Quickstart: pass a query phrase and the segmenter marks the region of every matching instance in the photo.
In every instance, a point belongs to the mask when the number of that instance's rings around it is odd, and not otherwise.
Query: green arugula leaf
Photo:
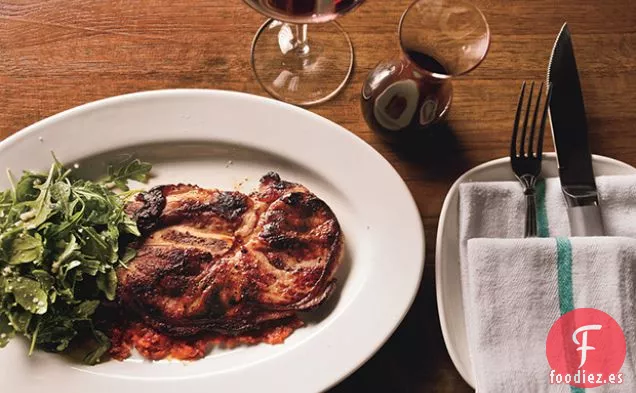
[[[99,259],[99,257],[107,257],[109,262],[111,258],[112,249],[108,243],[103,236],[98,233],[93,227],[85,227],[82,232],[84,236],[84,244],[82,247],[82,253],[86,255],[94,257],[95,259]]]
[[[137,253],[137,252],[134,248],[128,247],[125,250],[124,254],[121,258],[120,263],[125,266],[132,260],[136,257]]]
[[[47,179],[41,175],[30,172],[25,172],[21,178],[16,185],[15,194],[16,192],[16,200],[19,202],[29,201],[38,198],[39,192],[35,187],[41,184]]]
[[[6,207],[8,207],[3,205],[13,204],[13,200],[11,190],[6,190],[2,192],[0,192],[0,206]]]
[[[14,329],[9,325],[10,321],[6,316],[0,313],[0,348],[4,348],[15,335]]]
[[[115,270],[111,269],[105,274],[101,274],[97,276],[97,286],[99,290],[103,292],[107,299],[111,301],[115,299],[118,280]]]
[[[108,171],[108,177],[105,181],[106,184],[111,183],[123,191],[128,191],[129,189],[127,184],[128,180],[133,180],[141,182],[147,182],[152,166],[150,164],[143,162],[138,159],[134,159],[127,162],[125,161],[117,167],[109,166]]]
[[[37,199],[30,204],[31,210],[28,211],[22,214],[21,219],[27,226],[29,228],[36,228],[47,220],[52,213],[50,189],[54,180],[53,178],[57,168],[57,164],[52,164],[49,174],[45,182],[39,186],[33,186],[40,191]]]
[[[15,298],[16,302],[26,310],[34,314],[43,314],[47,312],[48,298],[47,293],[43,291],[40,285],[37,281],[22,277],[18,277],[12,284],[12,292]]]
[[[71,234],[68,242],[62,241],[58,242],[58,248],[64,249],[63,250],[52,264],[51,269],[52,273],[55,274],[59,272],[61,267],[70,259],[75,256],[80,247],[77,243],[76,237]]]
[[[140,233],[138,228],[136,222],[132,220],[129,216],[125,215],[122,221],[123,231],[137,237],[141,236],[141,233]]]
[[[50,189],[51,196],[54,201],[58,204],[66,219],[70,219],[70,218],[73,213],[73,209],[71,203],[71,187],[70,183],[67,179],[66,181],[58,181],[53,184]]]
[[[40,261],[44,250],[44,247],[41,239],[22,233],[13,240],[11,247],[11,255],[9,259],[9,264],[14,265],[26,263],[35,263]]]
[[[86,264],[83,264],[81,261],[77,260],[71,260],[70,262],[63,265],[59,270],[58,277],[63,280],[67,278],[68,273],[72,270],[78,267],[82,266],[83,269],[86,269]]]
[[[35,341],[35,345],[41,345],[47,350],[55,352],[60,352],[66,349],[69,345],[72,339],[76,337],[78,333],[74,325],[74,319],[63,315],[59,315],[47,314],[40,319],[39,325],[39,332]]]
[[[43,270],[34,270],[30,273],[36,278],[43,290],[47,292],[54,288],[55,282],[55,278],[45,271]]]
[[[76,319],[89,319],[93,315],[100,304],[100,300],[90,300],[88,301],[84,301],[77,306],[75,308]]]
[[[23,309],[20,307],[14,307],[8,314],[9,319],[15,331],[22,333],[26,333],[29,325],[32,318],[32,314],[28,311]]]
[[[78,199],[71,201],[69,209],[74,212],[67,220],[58,225],[54,225],[53,228],[54,228],[48,235],[52,237],[58,237],[66,235],[68,231],[79,225],[79,222],[83,219],[85,206],[81,200]],[[79,210],[76,206],[80,206]]]
[[[110,341],[107,336],[100,331],[94,329],[93,334],[95,338],[95,347],[92,351],[88,353],[84,359],[85,364],[94,365],[100,362],[103,355],[110,349],[111,345]]]

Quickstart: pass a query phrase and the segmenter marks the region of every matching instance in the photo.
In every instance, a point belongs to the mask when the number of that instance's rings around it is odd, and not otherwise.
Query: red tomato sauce
[[[119,360],[123,360],[131,356],[132,350],[136,349],[142,356],[150,360],[172,359],[179,360],[196,360],[202,358],[216,347],[227,348],[232,348],[242,345],[255,345],[260,343],[277,344],[283,343],[295,330],[303,325],[302,321],[296,318],[291,318],[280,322],[275,325],[268,326],[252,332],[244,333],[235,336],[231,335],[215,334],[200,337],[184,338],[170,337],[151,328],[140,322],[136,322],[126,326],[117,326],[110,328],[108,334],[111,340],[111,346],[109,353],[112,358]]]

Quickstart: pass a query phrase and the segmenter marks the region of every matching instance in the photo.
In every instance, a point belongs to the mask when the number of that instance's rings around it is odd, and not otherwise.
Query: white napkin
[[[467,239],[480,237],[497,238],[523,238],[525,221],[525,205],[521,184],[512,182],[481,182],[465,183],[460,185],[460,237],[462,241],[462,251],[464,251]],[[636,176],[632,175],[622,176],[601,176],[596,179],[606,236],[621,236],[636,237],[636,224],[626,218],[636,216]],[[549,236],[569,236],[569,226],[564,199],[563,200],[559,178],[550,178],[545,180],[545,189],[539,188],[537,198],[540,209],[543,205],[549,225]],[[541,208],[539,214],[541,219]],[[544,194],[545,198],[540,197]]]
[[[464,288],[469,344],[478,393],[507,392],[570,392],[570,386],[550,384],[550,368],[546,356],[546,341],[551,325],[561,316],[558,283],[556,238],[516,239],[481,239],[468,240],[468,259],[469,267],[466,271]],[[624,381],[621,385],[607,385],[594,389],[594,392],[636,392],[636,378],[633,354],[636,337],[636,269],[636,239],[613,237],[609,238],[571,238],[572,254],[571,276],[572,280],[572,301],[575,308],[596,308],[612,316],[623,329],[628,347],[627,357],[621,370]]]
[[[545,354],[547,333],[554,322],[561,314],[558,284],[556,239],[519,239],[523,234],[525,209],[521,187],[515,182],[469,183],[460,186],[460,227],[462,282],[469,345],[478,393],[505,392],[571,392],[569,385],[551,385],[549,379],[550,368]],[[622,370],[625,381],[622,385],[609,385],[593,390],[600,392],[636,392],[636,372],[633,354],[636,349],[636,286],[636,239],[636,201],[636,176],[613,176],[597,178],[606,233],[616,238],[569,238],[572,249],[572,300],[574,308],[590,307],[599,309],[613,316],[624,330],[628,347],[628,355]],[[558,179],[548,179],[539,195],[540,215],[544,236],[567,236],[569,232],[567,217]]]

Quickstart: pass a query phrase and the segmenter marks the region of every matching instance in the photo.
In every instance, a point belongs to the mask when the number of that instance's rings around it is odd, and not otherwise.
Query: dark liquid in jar
[[[413,50],[407,50],[406,53],[409,59],[414,63],[420,68],[424,70],[434,73],[446,75],[448,72],[444,66],[437,59],[430,55],[425,53]]]

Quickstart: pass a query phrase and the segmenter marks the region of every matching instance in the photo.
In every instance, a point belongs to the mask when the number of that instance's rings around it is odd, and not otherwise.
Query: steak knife
[[[604,232],[588,139],[588,131],[583,100],[570,32],[565,22],[556,40],[548,67],[547,82],[552,85],[552,95],[549,107],[549,113],[563,194],[567,205],[571,236],[602,236]]]

